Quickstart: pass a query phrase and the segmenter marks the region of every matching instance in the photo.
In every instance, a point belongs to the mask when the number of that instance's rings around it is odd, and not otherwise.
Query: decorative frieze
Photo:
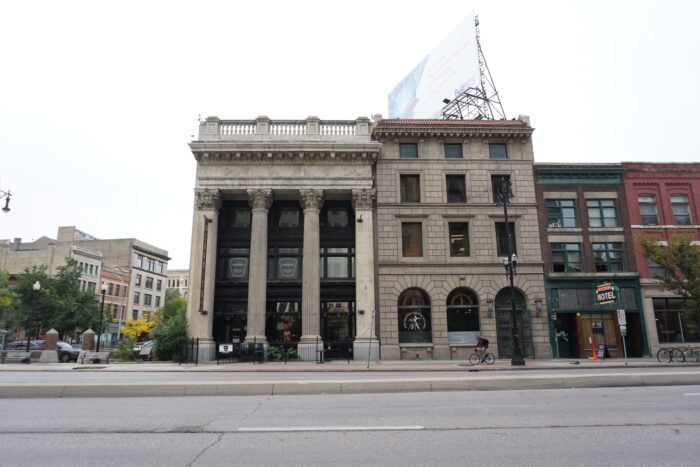
[[[365,188],[361,189],[352,189],[352,201],[354,209],[372,209],[373,205],[373,202],[376,198],[376,194],[377,192],[375,188],[368,189]]]
[[[198,210],[211,209],[218,211],[220,209],[222,200],[221,199],[221,193],[219,189],[195,189],[195,200],[196,206]]]
[[[248,189],[247,192],[251,209],[255,210],[258,209],[269,210],[271,206],[273,198],[271,189]]]
[[[323,190],[315,189],[299,189],[300,199],[304,211],[309,210],[320,210],[323,203]]]

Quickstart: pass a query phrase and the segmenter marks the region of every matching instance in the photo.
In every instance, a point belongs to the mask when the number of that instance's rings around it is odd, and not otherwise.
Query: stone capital
[[[315,189],[299,189],[301,203],[304,210],[320,210],[323,203],[323,190]]]
[[[376,199],[376,191],[375,187],[370,189],[352,189],[352,201],[354,209],[372,209],[374,199]]]
[[[262,209],[268,211],[271,206],[273,197],[271,189],[248,189],[247,192],[251,209]]]
[[[196,206],[198,210],[211,209],[218,211],[220,209],[222,200],[221,199],[221,194],[220,190],[216,189],[195,189],[195,200]]]

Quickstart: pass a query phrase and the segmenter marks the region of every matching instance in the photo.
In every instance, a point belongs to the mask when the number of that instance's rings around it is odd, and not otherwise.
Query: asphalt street
[[[226,465],[541,465],[698,465],[700,426],[700,386],[667,386],[642,388],[620,388],[342,395],[143,398],[4,399],[0,403],[4,421],[0,429],[0,464],[18,466],[146,465],[153,466]]]

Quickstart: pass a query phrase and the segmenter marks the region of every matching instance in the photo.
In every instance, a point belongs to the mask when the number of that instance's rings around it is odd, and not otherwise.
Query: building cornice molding
[[[534,131],[533,127],[508,125],[504,124],[488,126],[465,123],[464,125],[444,124],[437,123],[425,124],[418,123],[414,124],[385,124],[383,120],[381,125],[375,126],[371,135],[380,141],[387,138],[416,138],[420,137],[478,139],[484,140],[493,139],[518,140],[528,140]]]
[[[263,143],[227,143],[190,143],[190,147],[196,160],[199,164],[224,163],[232,164],[239,163],[268,163],[279,162],[299,164],[314,163],[363,163],[370,164],[376,162],[381,147],[381,143],[369,143],[355,144],[339,142],[312,144],[300,144],[295,142]]]

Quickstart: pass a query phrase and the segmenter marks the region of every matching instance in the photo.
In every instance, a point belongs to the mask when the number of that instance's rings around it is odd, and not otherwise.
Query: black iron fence
[[[199,348],[199,338],[187,338],[185,344],[183,347],[181,362],[180,363],[190,364],[194,363],[196,365],[198,364]]]
[[[216,357],[217,363],[247,363],[260,364],[273,362],[277,363],[290,364],[324,363],[328,361],[345,361],[349,364],[353,357],[353,340],[338,340],[334,341],[318,338],[314,341],[302,343],[285,341],[281,342],[270,341],[258,342],[254,339],[250,342],[217,342],[216,349]]]

